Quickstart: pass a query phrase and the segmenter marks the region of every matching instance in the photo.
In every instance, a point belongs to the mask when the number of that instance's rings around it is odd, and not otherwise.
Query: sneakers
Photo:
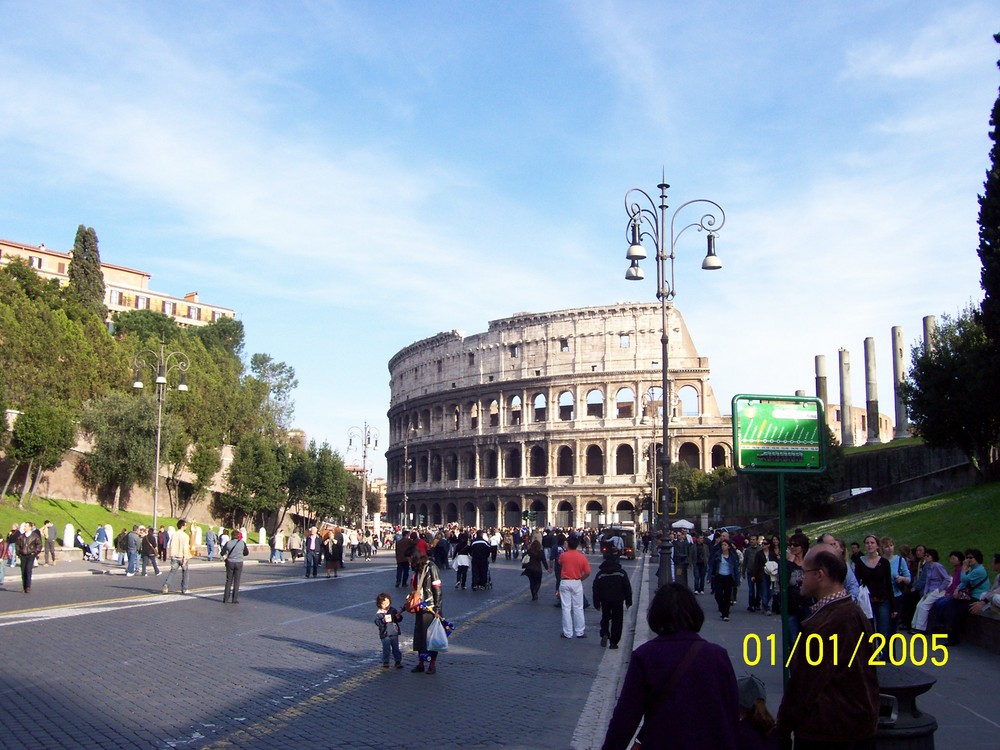
[[[135,573],[129,572],[125,573],[126,577],[131,577],[135,576]]]
[[[158,577],[158,576],[162,575],[162,571],[156,571],[154,575]]]
[[[727,616],[722,616],[722,620],[726,622],[729,622],[730,618]]]

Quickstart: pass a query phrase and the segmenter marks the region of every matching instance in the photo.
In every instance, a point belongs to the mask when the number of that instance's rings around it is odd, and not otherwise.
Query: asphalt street
[[[302,564],[271,565],[255,560],[246,563],[239,605],[222,605],[223,564],[201,560],[192,563],[190,595],[157,593],[165,577],[126,577],[117,565],[71,562],[37,570],[31,595],[21,594],[17,570],[9,571],[0,592],[0,655],[6,671],[0,692],[0,747],[79,748],[278,748],[301,744],[316,748],[599,748],[623,677],[631,646],[651,637],[643,617],[655,584],[654,567],[642,561],[624,563],[636,590],[636,605],[626,616],[626,632],[620,651],[601,649],[597,635],[598,613],[586,611],[589,639],[560,639],[560,610],[554,606],[554,578],[544,578],[542,601],[532,602],[517,562],[500,560],[492,569],[492,591],[455,591],[453,571],[445,571],[444,612],[458,627],[435,676],[409,673],[417,658],[409,649],[413,618],[404,619],[402,645],[406,670],[383,670],[374,618],[374,595],[386,590],[398,605],[406,591],[393,588],[395,563],[386,554],[369,562],[348,562],[339,579],[305,579]],[[1000,657],[969,645],[950,650],[947,665],[921,668],[938,682],[917,704],[937,719],[936,747],[1000,748],[1000,725],[992,689],[1000,675]],[[702,636],[727,648],[737,675],[753,673],[767,684],[769,706],[775,713],[781,698],[781,668],[766,653],[753,665],[753,641],[778,632],[780,619],[746,612],[742,586],[729,623],[720,621],[711,596],[698,597],[707,614]]]

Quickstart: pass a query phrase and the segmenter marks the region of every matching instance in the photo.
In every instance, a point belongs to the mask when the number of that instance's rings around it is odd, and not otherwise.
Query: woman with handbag
[[[234,604],[238,603],[239,589],[245,557],[249,555],[249,550],[240,531],[234,529],[229,539],[221,551],[221,559],[225,562],[226,578],[224,590],[223,603],[230,601]]]
[[[658,635],[634,650],[603,744],[603,750],[625,750],[642,721],[636,741],[645,750],[664,748],[710,748],[714,750],[736,750],[739,707],[736,677],[726,650],[720,646],[706,641],[698,635],[704,621],[704,613],[690,590],[678,583],[669,583],[657,591],[649,608],[647,619],[650,629]]]
[[[893,624],[895,616],[895,600],[893,596],[891,566],[888,560],[880,554],[879,539],[874,535],[867,535],[863,541],[865,552],[855,566],[855,572],[859,585],[867,586],[874,617],[874,626],[876,631],[889,639],[893,632]]]
[[[413,569],[412,590],[406,601],[407,610],[414,614],[414,630],[412,650],[417,652],[419,657],[418,665],[410,671],[417,673],[422,672],[435,675],[438,652],[429,650],[427,644],[427,631],[436,618],[442,616],[441,606],[442,598],[442,584],[438,567],[421,551],[415,550],[411,558],[411,568]]]
[[[546,573],[549,570],[541,545],[540,541],[533,541],[526,552],[522,557],[522,574],[528,578],[532,601],[537,601],[543,574],[543,566]]]

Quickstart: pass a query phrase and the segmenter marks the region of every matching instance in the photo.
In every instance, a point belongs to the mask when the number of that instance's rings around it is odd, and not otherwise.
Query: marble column
[[[910,437],[910,430],[906,405],[902,397],[901,386],[906,377],[904,344],[902,327],[894,326],[891,330],[892,343],[894,387],[895,415],[895,422],[894,439],[904,439]]]
[[[876,373],[875,344],[873,336],[864,339],[864,349],[866,384],[867,439],[866,444],[873,445],[881,443],[879,432],[879,416]]]
[[[855,443],[852,419],[851,387],[850,380],[850,355],[848,350],[841,348],[839,352],[841,431],[841,446],[846,447],[853,447]]]

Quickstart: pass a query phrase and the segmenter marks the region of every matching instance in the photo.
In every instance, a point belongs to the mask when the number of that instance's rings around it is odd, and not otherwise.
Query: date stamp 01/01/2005
[[[867,639],[873,649],[868,661],[871,666],[901,666],[907,663],[919,667],[929,664],[940,667],[946,665],[948,660],[947,635],[941,634],[925,635],[921,633],[913,633],[907,636],[898,632],[887,638],[881,633],[862,634],[852,646],[850,657],[845,660],[846,652],[842,650],[839,636],[834,634],[824,637],[814,633],[804,637],[801,631],[797,636],[784,666],[789,667],[797,649],[804,649],[806,663],[817,667],[825,662],[839,667],[841,661],[852,667],[862,644]],[[774,666],[780,662],[778,636],[772,633],[763,638],[751,632],[743,638],[743,660],[748,666],[755,667],[763,661],[765,665]]]

